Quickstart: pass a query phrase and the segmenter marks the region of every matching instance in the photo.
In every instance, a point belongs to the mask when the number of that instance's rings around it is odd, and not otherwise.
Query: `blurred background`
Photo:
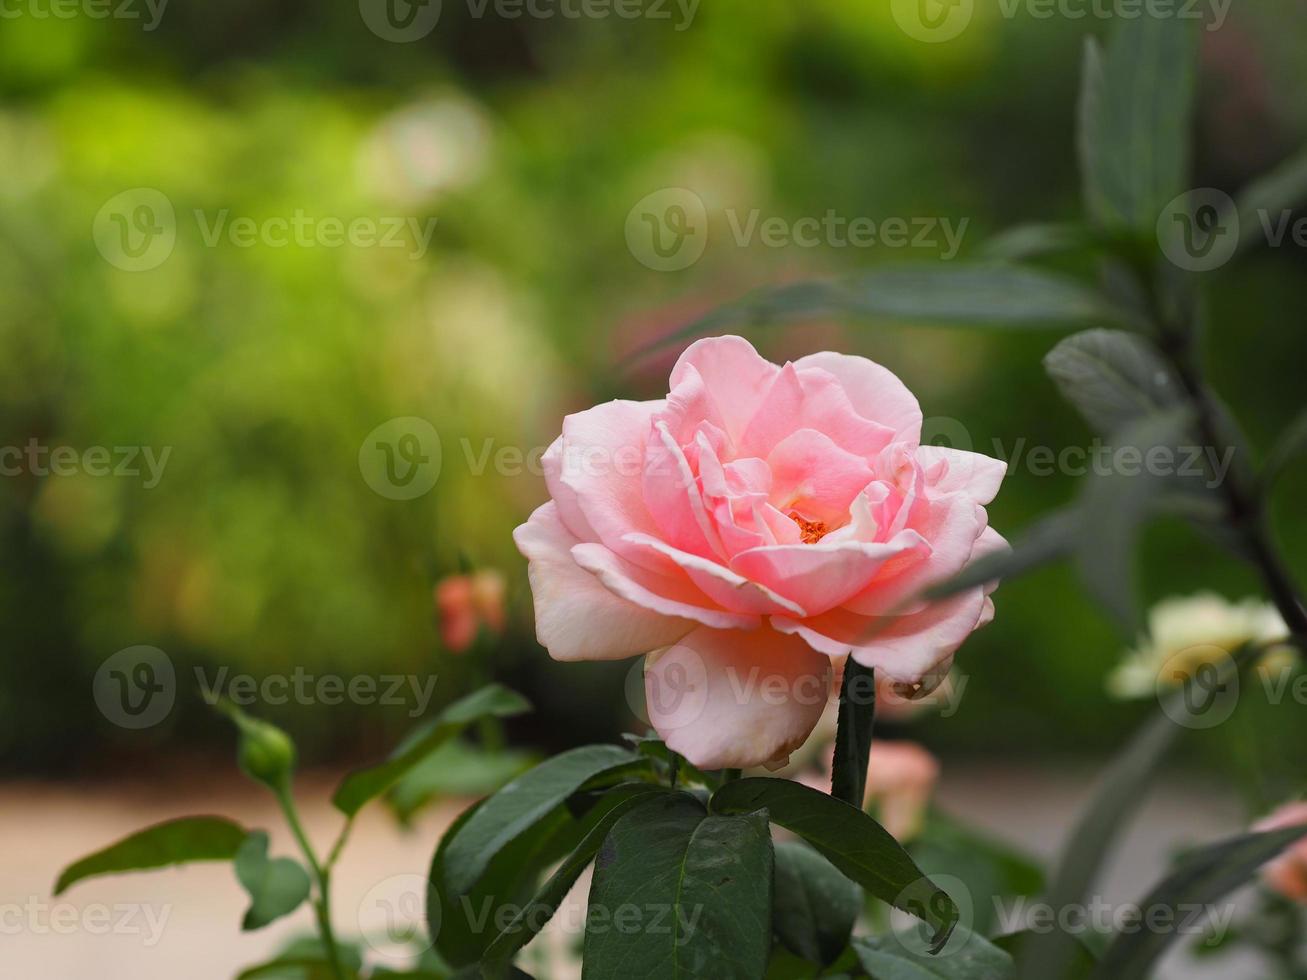
[[[113,2],[114,16],[56,16],[39,0],[7,5],[0,37],[0,444],[25,454],[0,477],[0,761],[8,819],[57,834],[46,847],[18,846],[35,891],[69,858],[153,817],[243,804],[228,724],[204,705],[204,689],[237,675],[435,676],[428,713],[492,677],[524,692],[537,709],[507,726],[514,756],[477,756],[447,793],[476,792],[529,757],[642,728],[627,692],[632,664],[555,665],[534,642],[524,564],[509,534],[546,496],[532,462],[557,434],[564,414],[613,397],[659,397],[678,347],[632,361],[630,354],[754,287],[897,261],[939,261],[942,248],[745,243],[734,224],[772,217],[944,219],[961,229],[960,258],[1009,225],[1079,216],[1073,121],[1082,37],[1104,21],[1036,18],[979,2],[968,28],[948,43],[925,43],[900,30],[888,5],[857,0],[716,0],[637,17],[502,17],[490,6],[444,0],[437,23],[385,28],[370,4]],[[1101,761],[1156,704],[1110,699],[1104,681],[1128,645],[1059,566],[1002,588],[995,623],[967,642],[956,663],[966,685],[954,710],[911,718],[911,734],[943,759],[942,786],[976,787],[953,807],[1001,831],[1017,791],[1073,802]],[[902,376],[947,440],[1014,461],[990,522],[1008,535],[1070,497],[1076,480],[1028,465],[1029,447],[1091,446],[1092,434],[1059,399],[1038,363],[1056,334],[879,328],[816,322],[750,334],[773,360],[829,348],[870,355]],[[1220,29],[1204,33],[1195,185],[1233,191],[1307,142],[1306,5],[1280,0],[1232,8]],[[1303,405],[1302,249],[1286,243],[1209,274],[1211,375],[1261,449]],[[1244,697],[1234,723],[1187,740],[1178,776],[1236,781],[1247,797],[1211,804],[1236,824],[1301,788],[1291,755],[1254,749],[1304,744],[1304,711]],[[257,705],[250,709],[294,733],[310,777],[378,756],[414,723],[415,696]],[[1258,592],[1255,576],[1181,524],[1151,530],[1142,569],[1150,600],[1212,588],[1234,599]],[[631,241],[635,206],[666,187],[692,191],[707,210],[706,244],[696,262],[670,270]],[[108,658],[137,645],[158,648],[175,673],[175,704],[151,724],[129,728],[101,697]],[[466,650],[442,636],[436,583],[473,568],[503,575],[508,613]],[[1307,473],[1297,470],[1280,487],[1274,517],[1292,563],[1307,577]],[[381,470],[377,439],[392,439],[401,466],[439,454],[434,483],[414,488]],[[29,464],[28,447],[71,450],[64,468]],[[1165,811],[1206,834],[1202,805]],[[435,838],[413,840],[419,873]],[[100,804],[132,811],[121,828]]]

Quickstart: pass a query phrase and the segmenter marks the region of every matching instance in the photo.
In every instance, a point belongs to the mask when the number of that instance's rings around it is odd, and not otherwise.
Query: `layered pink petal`
[[[867,461],[842,449],[823,433],[812,429],[802,429],[791,434],[773,449],[766,459],[773,475],[772,503],[785,514],[795,510],[809,520],[824,522],[836,528],[846,522],[853,499],[874,479],[875,474]]]
[[[710,414],[704,415],[722,429],[733,444],[737,442],[755,413],[761,400],[779,369],[761,357],[748,341],[738,336],[725,336],[699,340],[689,346],[679,359],[671,374],[670,385],[673,392],[688,381],[694,383],[693,375],[697,375],[702,385],[702,397]]]
[[[801,640],[764,628],[749,634],[700,628],[647,659],[645,673],[647,706],[652,724],[669,747],[702,769],[740,768],[780,764],[807,739],[827,703],[832,668],[829,659],[813,651]]]
[[[567,416],[563,424],[563,443],[559,479],[571,494],[576,507],[597,539],[619,554],[624,553],[623,535],[633,530],[656,533],[658,529],[646,505],[643,490],[644,459],[653,417],[664,406],[661,401],[639,402],[617,400],[602,404],[586,411]],[[570,502],[565,505],[564,516],[571,527]]]
[[[534,603],[537,638],[554,659],[562,661],[621,659],[646,653],[674,642],[698,625],[686,619],[665,616],[622,599],[603,586],[592,574],[576,565],[570,552],[580,542],[562,522],[557,505],[553,501],[538,508],[527,522],[514,531],[514,541],[528,561],[528,571]]]
[[[849,599],[847,607],[857,614],[871,616],[898,615],[921,611],[928,604],[921,594],[930,586],[941,582],[962,570],[971,558],[986,524],[984,509],[963,493],[923,502],[924,519],[912,526],[929,545],[909,557],[913,560],[901,567],[889,569],[858,595]]]
[[[664,575],[622,558],[603,545],[582,543],[571,548],[571,554],[577,565],[598,577],[602,585],[618,596],[645,609],[667,616],[686,618],[719,629],[753,630],[757,628],[761,621],[759,615],[727,611],[717,606],[668,560],[666,564],[675,570],[674,575]],[[628,543],[629,549],[641,555],[650,552],[645,546]]]
[[[852,542],[781,545],[762,547],[738,554],[731,561],[732,569],[793,601],[812,615],[830,610],[866,589],[887,561],[910,552],[929,553],[929,545],[915,531],[907,530],[890,542],[874,543]]]
[[[865,358],[831,352],[820,352],[802,358],[795,363],[798,369],[819,368],[835,376],[841,383],[854,410],[862,417],[895,429],[897,440],[918,443],[923,419],[918,402],[908,389],[892,372],[878,364]]]
[[[656,539],[643,535],[632,535],[628,537],[632,543],[652,550],[674,562],[707,597],[725,609],[745,614],[758,615],[782,614],[803,617],[809,614],[809,610],[798,604],[783,597],[766,586],[741,575],[716,562],[680,551]]]
[[[943,447],[926,445],[918,448],[917,457],[922,466],[928,484],[934,493],[941,494],[964,492],[982,506],[993,500],[1007,472],[1007,463],[978,453]]]
[[[897,682],[916,683],[949,658],[980,622],[986,597],[982,588],[976,588],[933,604],[918,613],[899,617],[871,618],[840,609],[801,621],[772,616],[771,623],[776,630],[800,636],[816,650],[832,657],[850,654],[861,664],[880,670]]]
[[[656,422],[647,448],[643,478],[643,494],[648,509],[664,538],[675,547],[705,557],[723,554],[721,539],[711,521],[695,476],[683,451],[672,437],[665,422]]]

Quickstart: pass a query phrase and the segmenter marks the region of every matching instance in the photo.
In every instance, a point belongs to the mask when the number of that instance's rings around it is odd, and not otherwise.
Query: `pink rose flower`
[[[939,775],[939,762],[929,751],[916,742],[875,740],[872,745],[868,764],[866,805],[877,807],[882,825],[900,842],[908,842],[920,832],[928,805]]]
[[[1307,904],[1307,838],[1303,838],[1262,867],[1262,878],[1267,887],[1293,901]],[[1266,832],[1307,824],[1307,800],[1283,805],[1269,816],[1253,826],[1253,831]]]
[[[505,583],[502,574],[493,570],[481,570],[472,573],[447,576],[437,583],[434,593],[441,638],[445,648],[454,653],[463,653],[472,646],[481,627],[485,626],[491,632],[497,634],[503,631],[505,623],[504,599]]]
[[[922,590],[1006,542],[988,527],[986,509],[1005,473],[1005,463],[978,454],[920,444],[922,415],[915,398],[890,371],[866,359],[824,351],[778,367],[762,358],[745,339],[729,336],[697,341],[684,352],[671,373],[669,396],[652,402],[613,401],[569,417],[542,461],[551,498],[513,536],[528,561],[539,640],[557,661],[611,660],[649,653],[644,674],[650,720],[670,747],[704,769],[780,764],[808,737],[826,705],[832,660],[848,655],[906,686],[938,682],[962,640],[992,618],[991,587],[977,587],[936,603],[920,598]]]

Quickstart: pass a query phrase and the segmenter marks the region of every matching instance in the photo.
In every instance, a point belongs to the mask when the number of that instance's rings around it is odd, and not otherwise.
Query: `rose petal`
[[[862,417],[895,429],[897,441],[919,442],[923,417],[917,400],[897,376],[882,366],[865,358],[832,352],[820,352],[802,358],[794,363],[798,369],[817,368],[829,372],[839,380],[852,406]]]
[[[804,617],[810,614],[804,607],[781,596],[765,586],[749,579],[716,562],[683,552],[647,535],[634,534],[627,537],[630,542],[653,550],[676,563],[705,595],[724,608],[736,612],[755,615],[783,614]]]
[[[816,650],[832,657],[850,654],[861,664],[881,670],[896,681],[915,684],[949,658],[979,624],[986,598],[983,589],[977,588],[937,602],[912,615],[876,619],[857,615],[845,609],[836,609],[819,616],[800,621],[773,616],[770,621],[775,629],[800,636]]]
[[[664,406],[662,401],[638,402],[617,400],[602,404],[586,411],[566,416],[563,425],[563,445],[559,480],[572,492],[577,507],[598,540],[620,555],[636,560],[621,539],[624,534],[634,530],[657,534],[657,527],[645,503],[643,491],[644,458],[653,417]],[[569,507],[562,513],[568,518]],[[654,571],[667,571],[655,566]]]
[[[529,563],[528,570],[534,603],[537,638],[554,659],[562,661],[621,659],[645,653],[673,642],[697,626],[689,620],[665,616],[621,599],[573,561],[570,551],[579,542],[561,520],[557,505],[550,501],[536,510],[527,522],[514,531],[514,541]]]
[[[735,556],[730,563],[733,570],[791,600],[814,616],[837,606],[866,589],[887,561],[912,551],[928,553],[929,547],[919,534],[910,530],[901,533],[892,542],[868,543],[853,541],[759,547]]]
[[[1007,463],[978,453],[943,447],[927,445],[917,448],[917,458],[926,473],[928,486],[937,494],[964,492],[979,504],[987,504],[994,499],[1007,472]]]
[[[703,769],[740,768],[781,763],[807,739],[820,717],[828,699],[831,663],[800,640],[765,628],[748,633],[700,628],[647,659],[645,673],[647,705],[651,722],[669,747]]]
[[[683,352],[671,374],[670,380],[671,390],[675,391],[686,381],[694,382],[692,371],[700,379],[703,391],[694,397],[702,399],[707,418],[723,430],[732,443],[737,443],[756,411],[757,407],[779,369],[761,357],[748,341],[738,336],[723,336],[696,341]]]
[[[684,453],[674,440],[665,422],[656,422],[646,452],[643,480],[643,492],[646,505],[664,538],[675,547],[703,557],[724,556],[721,540],[709,517],[699,486]]]
[[[794,509],[810,520],[821,521],[837,528],[847,520],[853,500],[876,476],[867,461],[842,449],[823,433],[812,429],[801,429],[787,437],[772,450],[767,459],[773,475],[772,503],[785,514]]]
[[[667,565],[675,570],[675,575],[662,575],[636,563],[624,560],[602,544],[576,544],[571,550],[572,557],[581,568],[593,573],[606,588],[622,598],[641,607],[664,615],[686,618],[719,629],[756,629],[761,622],[760,616],[733,612],[711,606],[708,597],[700,590],[669,560],[664,559]],[[627,549],[640,554],[657,554],[642,545],[624,541]]]

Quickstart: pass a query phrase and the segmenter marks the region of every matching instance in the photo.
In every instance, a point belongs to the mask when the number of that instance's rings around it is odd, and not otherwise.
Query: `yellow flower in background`
[[[1191,676],[1202,663],[1215,663],[1249,643],[1268,644],[1288,636],[1288,628],[1272,604],[1252,597],[1233,602],[1213,592],[1202,592],[1188,597],[1173,597],[1158,602],[1149,612],[1148,632],[1108,677],[1107,686],[1110,694],[1119,699],[1133,699],[1153,696],[1161,685],[1179,683],[1171,679]],[[1296,655],[1288,647],[1277,647],[1267,652],[1259,663],[1259,670],[1267,674],[1291,665]]]

